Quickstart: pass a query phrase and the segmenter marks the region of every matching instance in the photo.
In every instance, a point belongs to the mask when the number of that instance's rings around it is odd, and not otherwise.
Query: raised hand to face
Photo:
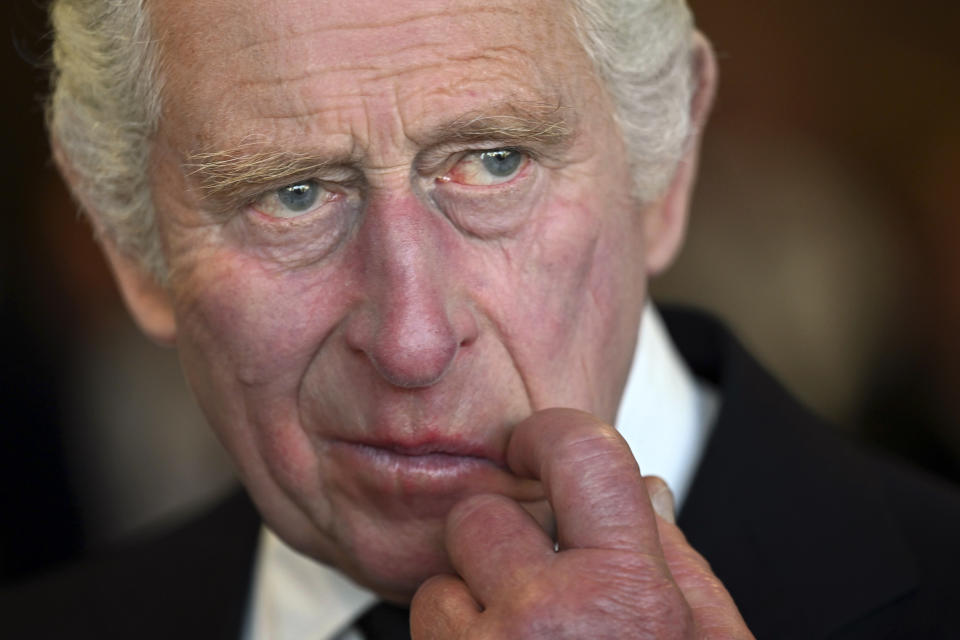
[[[537,520],[517,503],[499,495],[478,495],[462,501],[448,514],[446,545],[457,576],[439,575],[425,582],[412,601],[411,623],[414,640],[530,638],[753,638],[729,594],[704,560],[687,542],[673,521],[672,497],[662,479],[642,477],[628,446],[615,430],[592,416],[575,410],[555,409],[538,412],[517,426],[508,445],[507,463],[515,475],[540,479],[556,521],[558,547]]]

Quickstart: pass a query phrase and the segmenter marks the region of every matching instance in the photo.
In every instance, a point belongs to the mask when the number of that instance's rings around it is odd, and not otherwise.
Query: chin
[[[434,575],[454,572],[446,552],[445,537],[447,509],[428,515],[403,509],[390,510],[345,496],[335,496],[323,518],[315,517],[299,521],[295,527],[288,519],[286,528],[273,528],[276,533],[299,552],[340,571],[359,585],[373,591],[386,600],[401,603],[408,602],[422,583]]]
[[[441,528],[428,528],[418,536],[412,536],[405,532],[385,528],[376,534],[355,540],[351,550],[353,557],[340,568],[358,583],[370,589],[386,600],[407,605],[422,583],[434,575],[455,573],[442,542],[443,532]]]

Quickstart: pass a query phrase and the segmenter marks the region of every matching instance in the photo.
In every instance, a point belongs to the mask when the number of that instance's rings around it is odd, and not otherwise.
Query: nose
[[[454,241],[445,221],[426,208],[414,194],[408,196],[372,198],[368,203],[365,219],[358,233],[356,245],[361,257],[363,285],[367,293],[366,302],[350,319],[346,333],[349,347],[364,353],[380,376],[393,386],[408,389],[428,387],[438,383],[450,369],[460,351],[476,338],[477,326],[475,320],[459,296],[450,258]]]

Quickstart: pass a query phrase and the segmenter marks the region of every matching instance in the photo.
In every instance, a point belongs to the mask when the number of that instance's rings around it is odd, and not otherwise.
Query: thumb
[[[478,619],[481,608],[471,594],[465,583],[455,576],[442,574],[430,578],[420,586],[411,603],[410,615],[411,637],[415,640],[451,640],[465,636],[467,631]]]

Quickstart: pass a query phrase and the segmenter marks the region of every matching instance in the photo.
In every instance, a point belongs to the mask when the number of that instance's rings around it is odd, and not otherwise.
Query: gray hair
[[[145,0],[55,0],[51,5],[51,20],[54,31],[52,91],[48,102],[47,119],[51,136],[68,169],[74,195],[86,208],[98,233],[105,234],[125,253],[136,258],[161,282],[165,275],[165,264],[156,227],[149,175],[151,144],[160,116],[160,83],[156,42],[151,37]]]
[[[693,20],[684,0],[571,0],[578,36],[614,103],[615,115],[622,132],[633,170],[634,192],[640,202],[653,201],[666,188],[692,136],[690,107],[696,80],[693,76],[691,49],[693,41]]]
[[[51,19],[54,31],[52,90],[48,105],[48,125],[54,144],[70,174],[75,197],[94,215],[93,226],[117,245],[119,250],[137,259],[160,283],[166,279],[166,265],[157,228],[149,178],[151,144],[160,119],[162,85],[158,47],[149,25],[148,0],[52,0]],[[693,22],[684,0],[570,0],[577,35],[613,100],[632,165],[636,196],[641,203],[655,199],[665,188],[691,137],[689,109],[693,88],[690,55]]]

